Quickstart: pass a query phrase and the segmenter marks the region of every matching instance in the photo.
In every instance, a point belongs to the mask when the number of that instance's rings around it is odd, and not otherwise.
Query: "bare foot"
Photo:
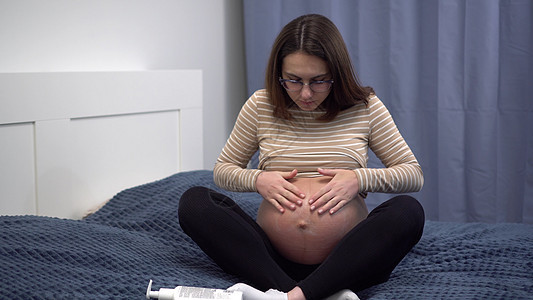
[[[288,292],[288,300],[304,300],[306,299],[301,289],[297,286],[296,287],[292,289],[292,290]]]

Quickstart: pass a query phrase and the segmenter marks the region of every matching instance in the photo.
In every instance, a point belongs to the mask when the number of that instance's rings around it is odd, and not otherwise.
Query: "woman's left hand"
[[[340,169],[326,169],[318,168],[317,170],[321,175],[333,177],[331,181],[314,194],[309,200],[311,210],[318,209],[318,214],[324,214],[327,210],[331,214],[333,214],[343,207],[347,203],[356,197],[359,191],[359,187],[358,180],[355,174],[352,170]]]

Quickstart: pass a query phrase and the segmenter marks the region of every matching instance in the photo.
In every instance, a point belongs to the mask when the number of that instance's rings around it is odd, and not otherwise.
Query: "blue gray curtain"
[[[351,54],[354,66],[363,84],[372,86],[390,111],[400,130],[422,165],[425,176],[425,185],[421,192],[414,194],[424,206],[427,218],[432,220],[468,222],[533,222],[533,1],[529,0],[333,0],[329,1],[309,0],[274,0],[266,1],[244,0],[246,55],[249,93],[264,86],[264,72],[271,45],[282,26],[299,15],[310,13],[320,13],[330,18],[339,27]],[[367,203],[371,209],[391,195],[375,194],[368,197]],[[371,166],[380,166],[379,160],[372,156]]]

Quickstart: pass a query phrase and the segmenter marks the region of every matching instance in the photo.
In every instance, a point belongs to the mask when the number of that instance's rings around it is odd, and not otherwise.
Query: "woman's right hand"
[[[292,210],[296,210],[296,205],[301,206],[303,202],[301,200],[305,198],[305,194],[297,187],[288,181],[297,175],[298,172],[295,168],[293,171],[289,172],[265,171],[261,172],[257,178],[256,183],[257,192],[262,195],[262,197],[273,205],[282,213],[285,211],[285,206]]]

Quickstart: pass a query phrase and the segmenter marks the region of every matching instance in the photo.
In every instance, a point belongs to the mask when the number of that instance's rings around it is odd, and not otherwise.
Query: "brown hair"
[[[278,80],[281,75],[283,59],[288,55],[299,51],[325,60],[332,75],[333,84],[329,95],[321,105],[325,112],[319,119],[329,121],[335,118],[339,112],[361,102],[367,104],[369,95],[374,93],[372,87],[361,87],[353,68],[349,54],[343,39],[337,27],[326,17],[316,14],[301,16],[288,23],[281,31],[275,41],[272,48],[266,71],[265,82],[266,88],[275,107],[274,116],[290,120],[291,116],[288,110],[294,103]]]

